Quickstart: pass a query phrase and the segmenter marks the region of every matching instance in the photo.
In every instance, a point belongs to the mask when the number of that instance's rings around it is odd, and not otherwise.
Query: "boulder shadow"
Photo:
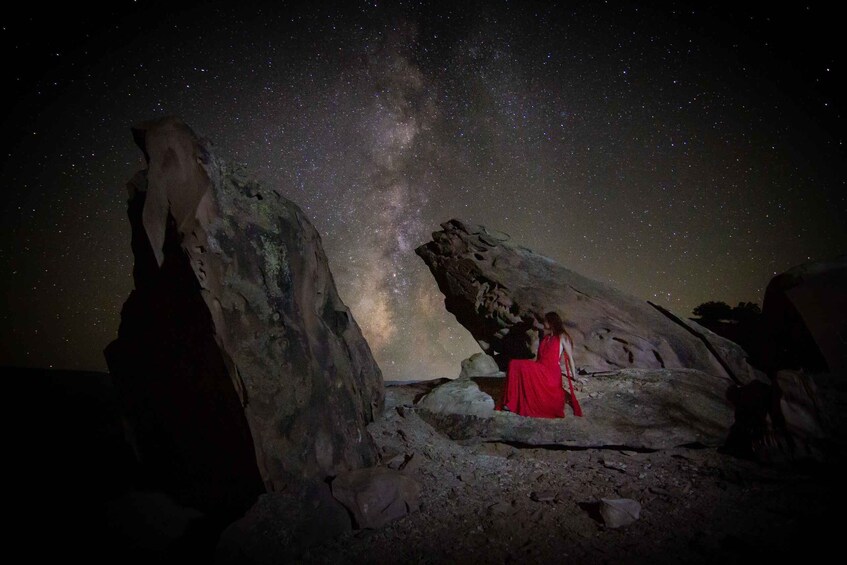
[[[586,512],[588,516],[600,525],[602,525],[605,523],[600,512],[600,501],[595,501],[593,502],[581,502],[577,504],[582,510]]]

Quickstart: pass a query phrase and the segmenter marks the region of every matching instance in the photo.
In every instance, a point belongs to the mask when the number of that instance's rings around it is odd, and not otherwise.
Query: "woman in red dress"
[[[572,379],[573,375],[572,342],[558,314],[554,312],[547,312],[544,317],[544,335],[539,346],[536,360],[518,359],[510,361],[507,374],[502,409],[524,416],[552,418],[565,418],[564,411],[566,396],[562,381],[562,369],[560,359],[565,358],[563,363],[570,386],[570,402],[576,415],[581,417],[582,413],[573,391]]]

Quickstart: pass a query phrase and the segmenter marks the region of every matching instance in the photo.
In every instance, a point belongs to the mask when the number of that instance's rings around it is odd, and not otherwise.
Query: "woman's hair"
[[[549,311],[544,315],[544,319],[549,325],[554,335],[559,335],[564,334],[567,336],[568,340],[572,342],[572,340],[570,336],[564,327],[564,324],[559,314],[553,311]]]

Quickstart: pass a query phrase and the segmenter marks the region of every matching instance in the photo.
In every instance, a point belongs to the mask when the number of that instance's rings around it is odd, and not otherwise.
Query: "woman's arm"
[[[562,334],[560,339],[561,343],[561,349],[560,356],[565,353],[565,361],[568,365],[567,369],[568,369],[572,378],[576,376],[576,371],[575,364],[573,358],[573,349],[571,341],[563,334]]]

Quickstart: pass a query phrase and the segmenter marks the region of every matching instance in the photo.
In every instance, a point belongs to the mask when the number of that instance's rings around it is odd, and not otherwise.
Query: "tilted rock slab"
[[[149,471],[186,501],[201,509],[239,515],[264,491],[280,491],[352,469],[375,464],[376,449],[365,427],[381,410],[384,393],[381,373],[350,311],[339,298],[318,233],[300,209],[281,194],[254,181],[241,168],[218,159],[208,142],[200,139],[180,119],[168,118],[139,125],[132,131],[148,165],[128,183],[135,287],[123,308],[119,336],[105,351],[109,368],[126,403],[137,447]]]
[[[584,413],[583,417],[575,417],[567,405],[565,419],[530,418],[506,412],[494,411],[492,399],[469,378],[461,378],[438,386],[420,400],[417,405],[418,412],[423,419],[453,439],[512,442],[530,445],[554,445],[572,447],[618,447],[636,449],[665,449],[691,444],[722,446],[734,421],[734,410],[726,398],[727,391],[735,386],[729,378],[716,376],[689,369],[626,369],[582,378],[577,395]]]
[[[679,318],[658,306],[625,294],[610,286],[587,278],[525,248],[513,244],[507,234],[454,219],[442,225],[443,230],[433,233],[433,241],[417,248],[416,252],[428,265],[445,297],[445,306],[474,337],[486,353],[493,356],[504,371],[510,358],[531,357],[532,319],[540,320],[546,311],[555,310],[561,314],[574,341],[575,363],[579,371],[591,373],[629,368],[656,369],[687,368],[722,377],[728,377],[741,384],[757,378],[756,372],[747,364],[745,352],[737,345],[696,324]]]

